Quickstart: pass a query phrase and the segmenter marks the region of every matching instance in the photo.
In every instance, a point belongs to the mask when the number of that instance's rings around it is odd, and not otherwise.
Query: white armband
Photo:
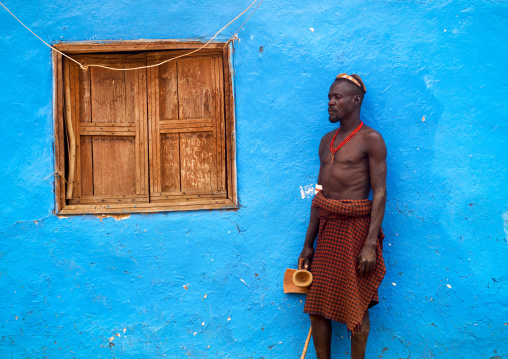
[[[322,185],[318,184],[316,184],[315,190],[315,194],[316,194],[321,191],[322,191],[323,188]]]

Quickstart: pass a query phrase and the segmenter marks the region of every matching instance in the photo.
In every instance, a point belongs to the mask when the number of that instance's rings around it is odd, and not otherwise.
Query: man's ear
[[[353,99],[353,106],[356,107],[360,102],[360,97],[359,95],[355,95]]]

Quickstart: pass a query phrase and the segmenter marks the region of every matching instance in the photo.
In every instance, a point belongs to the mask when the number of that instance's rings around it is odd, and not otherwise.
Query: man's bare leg
[[[370,322],[369,313],[366,309],[362,322],[360,330],[352,332],[351,341],[352,354],[351,357],[353,359],[364,359],[365,355],[367,341],[370,329]]]
[[[312,329],[312,333],[314,345],[316,351],[317,359],[331,359],[331,336],[332,330],[331,321],[322,316],[318,315],[309,315],[310,317]]]

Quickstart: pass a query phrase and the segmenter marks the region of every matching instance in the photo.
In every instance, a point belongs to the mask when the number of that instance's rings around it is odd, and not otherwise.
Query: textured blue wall
[[[122,220],[81,216],[58,219],[54,214],[53,176],[53,162],[52,75],[50,51],[0,8],[0,115],[1,127],[0,186],[0,358],[295,358],[300,354],[310,323],[302,311],[301,296],[282,294],[282,279],[285,267],[294,267],[303,242],[312,198],[304,194],[316,181],[318,168],[317,147],[322,135],[334,128],[327,120],[326,104],[329,86],[337,72],[359,73],[368,88],[363,110],[364,121],[380,131],[387,142],[389,168],[385,250],[388,273],[380,289],[381,303],[371,311],[373,322],[367,358],[508,358],[508,160],[506,99],[508,95],[508,2],[484,0],[340,1],[266,0],[240,33],[235,50],[239,210],[138,215]],[[48,42],[98,40],[210,38],[216,31],[245,8],[250,1],[147,1],[5,0],[5,4]],[[347,358],[350,346],[345,327],[336,324],[332,350],[337,358]],[[234,24],[220,39],[225,40],[240,24]],[[311,347],[307,358],[316,358]]]

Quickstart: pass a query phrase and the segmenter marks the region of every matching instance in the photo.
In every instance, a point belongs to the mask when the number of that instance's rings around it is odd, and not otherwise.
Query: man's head
[[[364,83],[358,75],[339,74],[332,85],[328,96],[329,100],[328,106],[330,118],[329,118],[330,122],[334,123],[338,122],[356,112],[359,114],[364,95],[366,91]]]

